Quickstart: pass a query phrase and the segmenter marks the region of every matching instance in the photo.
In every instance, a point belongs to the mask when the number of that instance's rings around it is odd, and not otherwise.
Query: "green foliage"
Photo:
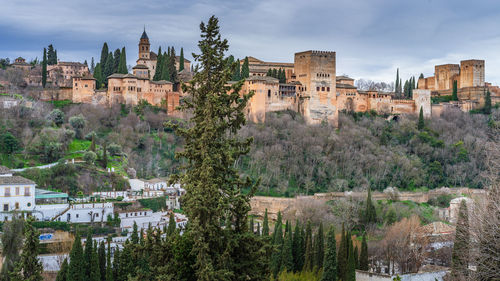
[[[335,232],[333,226],[331,226],[327,234],[327,239],[326,250],[324,258],[324,269],[323,269],[321,281],[337,281],[337,256],[336,247]]]
[[[138,199],[138,201],[141,205],[142,207],[153,210],[153,212],[156,212],[166,208],[166,198],[164,197],[155,197],[157,198]]]
[[[32,223],[33,227],[34,227],[38,229],[49,228],[55,230],[70,231],[70,226],[67,222],[59,221],[35,221]]]
[[[366,201],[365,211],[364,212],[364,216],[362,219],[362,220],[365,224],[369,224],[376,223],[377,221],[377,216],[375,207],[373,203],[372,202],[371,191],[372,190],[368,189],[368,193]]]
[[[311,223],[309,220],[307,223],[305,235],[305,248],[304,261],[304,265],[303,270],[307,271],[311,271],[313,270],[314,262],[314,252],[313,245],[312,228]]]
[[[41,262],[38,258],[38,255],[40,251],[39,238],[39,233],[33,228],[31,219],[30,221],[29,219],[25,226],[25,232],[24,234],[25,238],[24,243],[22,249],[22,253],[20,258],[10,276],[12,281],[42,281],[43,266]]]
[[[431,100],[432,104],[445,103],[449,102],[453,100],[453,96],[451,95],[442,95],[444,96],[439,96],[431,97]]]
[[[134,221],[132,234],[131,235],[131,243],[134,244],[138,244],[139,240],[138,230],[137,225],[138,224]]]
[[[453,249],[452,253],[451,268],[451,275],[454,280],[467,280],[469,270],[468,270],[470,258],[470,235],[469,224],[468,209],[465,200],[462,200],[460,205],[458,217],[457,222],[456,231]]]
[[[1,132],[0,135],[0,151],[1,153],[10,154],[19,150],[20,150],[21,146],[21,145],[17,138],[9,132],[7,131],[5,132]]]
[[[101,89],[104,85],[104,81],[105,79],[103,73],[103,66],[101,63],[97,63],[94,70],[93,75],[93,76],[96,80],[96,89]]]
[[[86,151],[83,155],[83,160],[88,164],[94,164],[94,163],[97,158],[97,156],[95,152],[91,151]]]
[[[453,88],[452,93],[451,100],[456,101],[460,100],[458,98],[458,90],[457,81],[455,81],[457,80],[453,81]]]
[[[305,271],[297,272],[297,273],[282,271],[276,279],[273,280],[278,281],[319,281],[321,277],[321,272],[311,271]]]
[[[85,117],[81,114],[80,115],[72,116],[73,117],[69,118],[69,122],[70,124],[73,128],[75,130],[76,136],[78,139],[82,139],[82,129],[85,127],[86,121]]]
[[[319,269],[323,267],[323,262],[325,253],[324,248],[324,238],[323,225],[324,224],[320,223],[317,234],[315,237],[314,242],[314,266]]]
[[[421,106],[420,110],[418,124],[417,128],[419,129],[417,130],[423,130],[425,126],[425,124],[423,112],[423,108]]]
[[[56,280],[57,281],[67,281],[68,279],[69,270],[69,266],[67,258],[65,258],[57,275]]]
[[[57,52],[54,48],[52,44],[51,43],[48,47],[47,54],[47,64],[50,65],[56,65],[58,61],[57,60]]]
[[[248,78],[249,76],[249,64],[248,57],[247,58],[246,56],[243,64],[241,68],[241,78]]]
[[[267,207],[265,210],[264,220],[263,218],[263,223],[262,236],[266,236],[265,237],[269,236],[269,229],[268,214]]]
[[[43,53],[42,70],[42,87],[45,88],[47,81],[47,55],[46,48],[44,48]]]
[[[361,250],[359,260],[359,269],[361,270],[368,271],[369,269],[368,254],[368,250],[366,238],[366,234],[364,234],[362,238]]]
[[[485,104],[483,108],[483,113],[486,114],[491,114],[492,110],[492,105],[491,94],[489,90],[488,90],[485,96]]]
[[[128,73],[126,58],[126,54],[125,47],[123,47],[120,54],[119,58],[119,62],[117,70],[117,73],[126,74]]]
[[[19,261],[20,257],[20,251],[22,247],[23,243],[23,235],[24,221],[16,215],[13,215],[12,220],[4,222],[2,226],[1,245],[2,255],[3,259],[0,277],[1,280],[10,280],[9,273],[13,271],[17,262]]]
[[[453,198],[454,197],[450,194],[442,194],[434,198],[430,198],[427,203],[430,205],[437,207],[443,208],[447,208],[450,206],[450,202]]]
[[[183,69],[184,71],[184,55],[183,48],[181,48],[179,62],[179,71],[180,73]]]
[[[64,122],[65,115],[64,114],[61,110],[56,108],[57,109],[52,110],[48,117],[48,119],[58,126],[61,126]]]

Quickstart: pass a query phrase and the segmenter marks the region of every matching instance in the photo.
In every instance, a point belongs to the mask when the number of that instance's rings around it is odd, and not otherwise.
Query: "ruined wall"
[[[336,97],[336,56],[335,52],[319,51],[307,51],[295,54],[295,71],[296,79],[304,86],[304,96],[308,96],[307,108],[303,110],[306,121],[311,124],[317,124],[323,121],[327,121],[338,127],[338,113]]]
[[[415,103],[413,100],[401,99],[395,99],[397,100],[392,100],[390,104],[391,108],[391,113],[394,114],[414,114],[415,112]]]
[[[48,88],[38,91],[34,91],[33,90],[32,95],[38,99],[44,101],[66,100],[73,100],[73,93],[72,88],[68,87],[62,87],[60,88]]]
[[[485,60],[465,60],[460,62],[460,88],[469,87],[481,87],[485,85]]]

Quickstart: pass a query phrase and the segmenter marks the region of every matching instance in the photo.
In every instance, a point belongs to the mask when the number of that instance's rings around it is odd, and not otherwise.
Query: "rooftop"
[[[33,185],[36,183],[28,179],[18,176],[8,176],[6,177],[0,177],[0,185],[10,185],[14,184],[15,185],[20,184],[24,184]]]
[[[336,86],[337,88],[352,89],[356,89],[356,87],[349,84],[347,84],[337,83]]]
[[[347,76],[341,75],[343,76],[336,76],[336,79],[339,80],[351,80],[353,81],[354,79]]]
[[[245,79],[248,81],[262,81],[270,83],[279,83],[279,79],[267,76],[251,76]]]
[[[145,39],[149,40],[148,36],[145,30],[145,28],[142,34],[140,39]]]
[[[10,169],[4,166],[0,166],[0,175],[10,174],[12,173]]]
[[[148,69],[148,67],[142,64],[137,64],[137,65],[132,68],[134,69]]]

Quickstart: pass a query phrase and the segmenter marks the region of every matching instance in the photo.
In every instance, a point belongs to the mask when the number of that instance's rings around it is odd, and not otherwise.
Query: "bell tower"
[[[149,39],[145,30],[145,27],[144,30],[140,39],[139,46],[139,59],[145,59],[149,60],[150,58],[150,46]]]

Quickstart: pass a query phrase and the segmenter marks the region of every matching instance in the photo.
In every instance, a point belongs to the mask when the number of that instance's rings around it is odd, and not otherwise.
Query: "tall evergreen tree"
[[[167,236],[172,236],[175,232],[176,228],[176,224],[175,217],[174,213],[172,212],[169,217],[169,221],[167,231]]]
[[[170,76],[168,80],[169,81],[173,82],[171,83],[176,83],[178,80],[177,76],[176,59],[176,55],[174,47],[172,46],[170,50],[171,52],[169,58],[169,72]]]
[[[42,281],[43,279],[42,275],[43,271],[43,267],[41,261],[37,258],[40,251],[39,240],[39,234],[33,226],[32,223],[33,222],[30,218],[27,222],[25,226],[25,240],[22,249],[20,258],[16,265],[14,270],[11,274],[11,281],[22,281],[26,280],[31,281]]]
[[[120,281],[120,268],[121,252],[118,246],[116,249],[115,248],[112,264],[112,280],[115,281]]]
[[[396,93],[400,93],[400,83],[399,72],[399,68],[397,68],[397,72],[395,86],[395,91]]]
[[[283,226],[281,218],[281,214],[282,213],[278,212],[278,218],[274,229],[272,241],[273,248],[273,252],[271,258],[271,272],[275,278],[277,276],[281,269],[282,258],[283,252]]]
[[[137,223],[134,220],[133,228],[131,236],[131,243],[134,244],[138,244],[139,240],[138,229]]]
[[[305,244],[304,265],[304,270],[306,271],[310,271],[313,269],[314,265],[314,252],[313,243],[312,228],[311,223],[309,220],[307,223],[306,229],[305,240],[306,246]]]
[[[295,227],[292,244],[292,250],[294,265],[294,270],[295,272],[300,271],[303,267],[303,263],[304,253],[302,250],[302,246],[303,248],[302,242],[301,227],[299,221],[297,220]]]
[[[56,281],[67,281],[68,279],[69,265],[67,259],[68,258],[65,258],[58,273],[56,277]]]
[[[56,65],[57,63],[57,55],[52,44],[51,43],[48,47],[47,54],[47,64],[50,65]]]
[[[113,54],[110,52],[107,57],[107,60],[105,64],[104,71],[104,83],[106,86],[107,87],[108,76],[110,76],[114,71],[114,61]]]
[[[81,243],[80,236],[77,231],[75,238],[69,257],[70,259],[68,273],[68,281],[83,281],[87,280],[85,272],[85,262],[83,254],[82,244]]]
[[[283,248],[281,256],[282,259],[281,264],[281,271],[293,272],[294,268],[293,256],[292,245],[292,239],[293,239],[291,231],[289,227],[285,234],[283,245]]]
[[[158,50],[157,60],[155,70],[156,68],[155,73],[153,77],[153,81],[159,81],[162,75],[163,57],[162,51],[160,46]]]
[[[368,249],[366,239],[366,234],[364,234],[362,238],[361,251],[359,260],[360,266],[359,265],[360,270],[368,271],[369,270],[368,255]]]
[[[42,87],[45,88],[47,80],[47,52],[45,47],[43,52],[42,69]]]
[[[93,75],[93,76],[96,80],[96,89],[100,89],[102,86],[104,82],[103,75],[102,67],[100,63],[97,63],[97,64],[94,70]]]
[[[179,72],[182,72],[180,71],[184,70],[184,54],[182,46],[181,48],[179,62]]]
[[[280,239],[282,238],[282,216],[280,211],[278,211],[277,218],[276,222],[274,226],[274,232],[273,230],[272,241],[273,245],[276,240],[276,239]],[[277,238],[276,236],[279,234],[281,237]],[[277,232],[280,231],[279,233]]]
[[[112,74],[115,73],[119,73],[119,69],[118,71],[120,60],[121,52],[119,48],[114,51],[113,60],[113,69]]]
[[[375,206],[373,205],[371,193],[371,189],[369,188],[368,187],[367,201],[366,199],[365,213],[364,211],[365,216],[364,220],[366,224],[375,223],[376,223],[377,218]]]
[[[355,281],[356,279],[355,270],[356,268],[355,263],[354,252],[352,242],[351,240],[349,243],[349,248],[348,253],[349,253],[345,280],[348,281]]]
[[[263,224],[262,235],[267,237],[268,235],[269,237],[269,228],[268,215],[268,211],[266,207],[263,222]]]
[[[231,80],[233,81],[237,81],[241,80],[241,66],[239,58],[236,62],[236,63],[233,74]]]
[[[485,104],[483,108],[483,112],[486,114],[491,114],[492,107],[491,94],[489,90],[486,93],[485,100]]]
[[[278,72],[276,68],[275,68],[273,69],[272,70],[272,77],[277,78],[278,78]]]
[[[272,77],[273,73],[272,74],[272,70],[270,67],[267,72],[266,76],[271,77]]]
[[[99,259],[96,246],[94,246],[92,251],[91,254],[91,264],[90,262],[91,271],[89,276],[89,280],[92,281],[101,281],[99,263]]]
[[[417,128],[419,129],[417,130],[423,130],[425,128],[425,124],[423,112],[423,108],[421,106],[420,110],[418,122]]]
[[[469,265],[470,255],[470,233],[469,226],[468,209],[465,200],[462,200],[459,208],[459,212],[457,222],[456,231],[453,249],[452,254],[451,271],[451,275],[454,280],[468,280]]]
[[[126,74],[128,73],[126,58],[126,52],[125,47],[123,47],[120,53],[118,66],[117,69],[117,73]]]
[[[454,101],[458,101],[458,91],[457,80],[454,80],[453,83],[452,96],[452,100]]]
[[[94,56],[93,58],[92,56],[91,61],[90,69],[89,69],[91,74],[93,75],[94,73],[95,67]]]
[[[113,270],[111,260],[111,249],[110,245],[111,241],[111,237],[108,236],[107,245],[106,263],[105,272],[105,281],[113,281]]]
[[[326,250],[324,258],[324,267],[321,278],[321,281],[337,281],[337,260],[336,245],[335,232],[332,226],[327,233],[327,241]]]
[[[8,281],[10,272],[12,272],[17,263],[20,258],[20,252],[23,245],[23,230],[25,223],[21,217],[14,214],[11,220],[3,223],[2,230],[3,232],[1,236],[1,250],[3,259],[0,280],[4,280]]]
[[[337,256],[338,265],[337,268],[338,278],[341,280],[345,280],[347,268],[348,257],[346,249],[347,242],[346,239],[345,228],[343,223],[342,226],[341,239]]]
[[[314,266],[318,268],[319,269],[323,267],[323,261],[325,253],[324,252],[324,240],[323,225],[324,224],[320,223],[317,234],[314,241],[314,249],[315,247],[314,254],[315,255],[314,262]]]
[[[85,272],[85,276],[87,279],[91,277],[90,276],[92,271],[92,257],[93,247],[92,230],[90,227],[87,232],[87,236],[85,241],[84,256]]]
[[[102,67],[106,64],[109,52],[109,50],[108,46],[106,42],[104,42],[101,52],[100,61],[100,63]],[[104,71],[104,67],[102,70]]]
[[[250,279],[262,277],[264,268],[256,261],[260,260],[260,239],[248,232],[248,212],[250,208],[249,200],[255,191],[258,183],[253,183],[250,179],[242,180],[233,165],[235,160],[248,153],[252,139],[241,140],[234,135],[245,122],[244,112],[251,95],[240,95],[242,82],[228,86],[231,74],[225,63],[224,54],[228,49],[227,40],[222,40],[219,32],[218,19],[212,16],[207,23],[200,24],[202,35],[198,45],[202,53],[193,55],[194,59],[201,63],[201,68],[195,74],[189,85],[183,84],[183,91],[191,94],[181,106],[181,110],[192,110],[190,122],[193,126],[185,127],[174,126],[176,133],[185,139],[184,150],[176,155],[186,159],[182,174],[171,176],[172,181],[181,183],[187,191],[184,200],[185,212],[190,219],[189,232],[194,242],[191,252],[196,258],[193,268],[199,280],[218,280],[222,276],[230,276],[234,274]],[[229,213],[233,219],[233,227],[225,230],[220,222]],[[250,189],[249,193],[241,192]]]
[[[248,57],[245,57],[245,59],[241,69],[241,78],[248,78],[249,76],[249,64]]]
[[[359,251],[357,246],[358,245],[354,246],[353,255],[354,253],[355,268],[358,269],[359,269]]]
[[[170,81],[171,77],[170,71],[171,69],[170,65],[171,61],[170,56],[168,53],[164,53],[162,57],[162,68],[161,66],[162,71],[161,73],[160,80]],[[169,48],[169,53],[170,51],[170,46]]]
[[[100,280],[102,281],[106,281],[106,252],[104,240],[99,243],[98,256],[99,265],[100,273]]]
[[[249,229],[251,233],[255,233],[254,220],[252,217],[250,220]]]
[[[105,169],[107,169],[108,164],[107,147],[107,143],[105,140],[102,145],[102,151],[103,149],[102,158],[102,167]]]

